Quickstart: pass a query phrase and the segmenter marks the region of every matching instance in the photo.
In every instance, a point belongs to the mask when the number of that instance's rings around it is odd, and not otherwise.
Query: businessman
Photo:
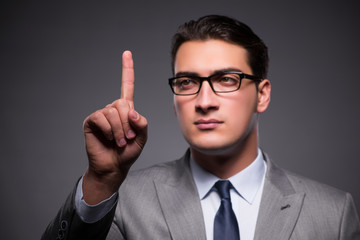
[[[173,107],[184,137],[189,144],[189,148],[181,159],[160,164],[144,170],[128,171],[139,156],[147,140],[147,119],[134,109],[134,67],[131,51],[125,51],[122,58],[123,64],[121,98],[90,115],[84,122],[84,133],[89,164],[88,168],[53,221],[49,224],[42,239],[240,239],[244,240],[253,239],[360,239],[360,224],[352,198],[350,194],[294,174],[280,168],[258,147],[258,119],[260,114],[266,110],[270,102],[271,84],[267,78],[268,56],[266,45],[248,26],[234,19],[223,16],[211,15],[183,24],[174,35],[172,45],[172,64],[174,76],[169,79],[169,87],[174,94]]]

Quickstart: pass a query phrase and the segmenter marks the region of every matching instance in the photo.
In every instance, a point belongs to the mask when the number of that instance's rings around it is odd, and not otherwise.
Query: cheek
[[[194,108],[194,98],[190,98],[190,96],[174,96],[173,103],[174,110],[175,114],[178,118],[185,118],[184,114],[185,115],[188,115]]]
[[[185,119],[187,119],[188,115],[190,111],[190,107],[188,103],[187,105],[186,102],[180,100],[175,97],[174,96],[174,101],[173,106],[175,115],[178,119],[179,123],[182,125]]]
[[[234,127],[239,128],[243,127],[243,125],[249,123],[256,112],[257,102],[255,94],[254,97],[239,97],[232,99],[224,104],[222,106],[225,114],[226,111],[226,117],[231,123]]]
[[[173,106],[174,112],[176,117],[178,118],[182,117],[183,111],[182,112],[183,108],[183,101],[181,101],[182,99],[175,95],[174,94],[173,102]]]

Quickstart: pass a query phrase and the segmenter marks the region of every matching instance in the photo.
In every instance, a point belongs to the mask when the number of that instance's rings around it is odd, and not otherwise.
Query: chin
[[[236,144],[231,144],[231,143],[219,145],[219,142],[215,143],[209,142],[209,141],[204,144],[199,144],[188,142],[190,146],[190,148],[202,154],[209,155],[226,155],[231,153],[234,149],[238,147]]]
[[[190,146],[191,150],[206,155],[212,155],[214,156],[219,155],[223,155],[223,156],[235,154],[237,152],[248,145],[251,141],[249,138],[249,136],[252,131],[246,131],[245,134],[239,135],[233,135],[231,138],[228,134],[226,138],[224,135],[217,135],[219,134],[203,136],[199,138],[186,139]],[[256,131],[253,132],[256,134]]]

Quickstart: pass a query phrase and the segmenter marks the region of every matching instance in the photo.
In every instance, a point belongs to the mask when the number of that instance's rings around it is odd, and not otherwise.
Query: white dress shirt
[[[258,155],[254,162],[245,169],[228,179],[232,184],[235,189],[230,189],[230,195],[233,209],[237,219],[240,232],[240,240],[250,240],[254,238],[256,224],[263,188],[266,169],[266,163],[264,160],[261,150],[258,148]],[[215,215],[219,208],[221,200],[217,192],[212,190],[213,185],[220,179],[200,167],[191,156],[190,161],[190,167],[200,198],[205,223],[206,235],[208,240],[213,240],[213,232]]]
[[[110,196],[110,197],[95,205],[90,205],[85,202],[83,198],[83,194],[82,187],[83,178],[82,176],[80,180],[79,180],[75,196],[75,207],[77,212],[79,216],[84,222],[88,223],[92,223],[96,222],[105,216],[113,207],[117,202],[118,192],[116,192]]]

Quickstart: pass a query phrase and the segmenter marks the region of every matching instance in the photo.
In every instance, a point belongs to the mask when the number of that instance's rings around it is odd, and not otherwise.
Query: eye
[[[187,77],[183,77],[178,79],[177,80],[175,84],[176,86],[177,87],[182,90],[184,90],[192,88],[199,85],[199,81],[198,81],[195,79],[194,79]]]
[[[227,75],[223,75],[219,76],[216,80],[216,83],[221,85],[228,86],[238,85],[240,80],[239,76],[235,74],[225,74]]]

